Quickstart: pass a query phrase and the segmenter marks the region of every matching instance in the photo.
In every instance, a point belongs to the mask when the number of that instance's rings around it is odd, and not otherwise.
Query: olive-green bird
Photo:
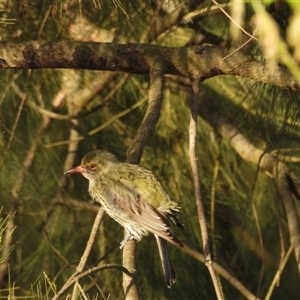
[[[179,220],[179,212],[180,208],[177,203],[173,201],[152,172],[140,166],[121,162],[112,154],[108,152],[100,150],[95,150],[85,155],[81,162],[81,165],[66,172],[64,174],[80,173],[89,180],[89,192],[92,198],[101,203],[107,214],[125,228],[127,234],[121,244],[121,249],[129,239],[141,240],[141,238],[149,233],[153,233],[157,241],[164,274],[167,286],[170,288],[172,284],[176,282],[176,274],[170,260],[167,249],[167,241],[179,246],[184,246],[170,231],[170,222],[184,229],[184,227]]]

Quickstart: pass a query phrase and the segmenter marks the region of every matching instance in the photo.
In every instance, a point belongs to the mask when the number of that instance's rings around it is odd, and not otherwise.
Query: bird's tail
[[[162,264],[165,280],[168,288],[171,288],[172,284],[174,284],[176,281],[176,274],[174,269],[171,263],[170,258],[168,252],[167,245],[167,241],[163,239],[156,235],[155,236],[155,237],[157,241],[159,252]]]

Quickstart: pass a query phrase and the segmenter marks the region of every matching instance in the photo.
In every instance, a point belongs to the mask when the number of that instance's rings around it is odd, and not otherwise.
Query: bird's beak
[[[78,166],[76,167],[65,172],[64,171],[64,175],[69,174],[79,173],[83,173],[86,172],[86,169],[81,166]]]

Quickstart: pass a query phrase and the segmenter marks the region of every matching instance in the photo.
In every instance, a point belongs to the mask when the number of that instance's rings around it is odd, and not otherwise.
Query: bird
[[[155,236],[157,243],[163,271],[167,287],[170,288],[176,281],[176,274],[168,253],[167,245],[167,241],[177,246],[183,247],[182,242],[175,237],[170,230],[170,222],[185,230],[185,226],[180,221],[180,211],[181,207],[173,200],[163,187],[155,175],[150,170],[138,165],[131,164],[119,161],[114,154],[103,150],[95,150],[86,154],[83,158],[80,165],[65,172],[64,174],[68,174],[81,173],[89,182],[89,186],[88,190],[91,197],[96,201],[100,203],[108,215],[125,228],[126,234],[124,239],[120,244],[120,248],[123,248],[127,241],[133,239],[139,242],[142,237],[151,233]]]

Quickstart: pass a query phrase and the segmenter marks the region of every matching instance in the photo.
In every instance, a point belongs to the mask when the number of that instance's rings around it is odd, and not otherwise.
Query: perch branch
[[[151,65],[150,78],[149,98],[148,107],[145,116],[138,130],[134,140],[127,152],[127,162],[131,163],[138,164],[141,158],[144,147],[151,137],[154,131],[154,129],[159,118],[163,97],[164,70],[163,65],[156,57],[149,57],[147,62]],[[126,243],[123,249],[123,266],[131,272],[132,276],[129,276],[123,272],[123,286],[126,297],[126,299],[138,299],[135,275],[136,274],[135,257],[135,251],[136,245],[135,241],[131,240]]]

